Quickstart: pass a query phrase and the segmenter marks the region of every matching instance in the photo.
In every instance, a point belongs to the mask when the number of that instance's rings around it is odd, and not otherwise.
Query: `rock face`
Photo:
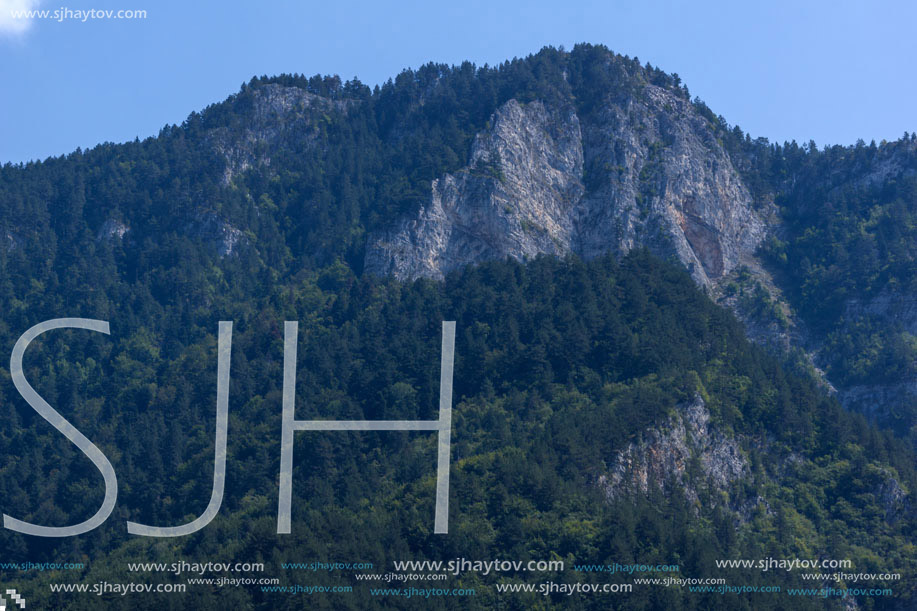
[[[913,339],[917,334],[917,296],[889,289],[885,289],[870,299],[853,298],[846,302],[843,317],[848,325],[865,323],[876,328],[892,329]],[[884,418],[898,406],[913,405],[917,400],[917,380],[905,380],[895,383],[857,384],[839,388],[838,396],[844,405],[850,409],[872,416]]]
[[[892,324],[913,335],[917,335],[917,296],[886,289],[869,300],[855,299],[848,300],[845,306],[844,318],[851,320],[866,317],[877,318]]]
[[[599,484],[610,499],[626,494],[647,494],[651,487],[658,487],[667,493],[677,490],[683,491],[690,502],[698,502],[698,490],[705,488],[710,491],[727,492],[730,484],[748,473],[748,462],[735,439],[714,430],[709,423],[710,415],[701,397],[697,395],[691,402],[677,406],[675,415],[663,426],[645,431],[642,441],[631,443],[611,460],[609,472],[599,477]]]
[[[887,522],[894,523],[911,512],[910,497],[901,487],[898,481],[889,472],[885,471],[882,474],[881,484],[877,486],[873,493],[880,501],[885,513],[884,517]]]
[[[717,142],[705,119],[697,115],[688,102],[661,88],[648,85],[642,100],[604,107],[584,141],[588,169],[597,177],[598,185],[579,207],[577,252],[588,258],[609,251],[625,252],[636,246],[645,245],[663,254],[674,253],[684,263],[698,283],[708,286],[752,254],[765,235],[765,224],[752,209],[752,199],[725,152]]]
[[[765,235],[765,225],[752,208],[752,199],[704,118],[697,115],[689,103],[666,90],[648,84],[643,94],[622,103],[609,102],[582,122],[570,104],[550,108],[540,101],[523,104],[511,99],[494,114],[490,130],[477,136],[467,166],[457,173],[445,175],[433,182],[429,202],[413,215],[396,220],[388,229],[370,238],[364,268],[371,273],[407,279],[422,277],[442,278],[449,270],[489,259],[511,257],[522,260],[541,253],[558,254],[573,252],[588,259],[607,252],[624,253],[639,245],[682,261],[701,285],[708,286],[751,255]]]
[[[579,122],[572,109],[549,110],[540,101],[524,105],[512,100],[494,114],[491,132],[476,136],[468,166],[454,174],[447,174],[433,182],[430,201],[414,216],[400,220],[385,234],[374,239],[366,258],[368,272],[406,279],[422,277],[442,278],[446,272],[474,262],[511,257],[522,259],[542,253],[561,254],[570,250],[573,236],[573,208],[582,198],[584,191],[582,180],[583,160],[582,139]]]
[[[284,149],[298,152],[314,142],[314,123],[312,119],[316,111],[345,110],[349,102],[336,101],[307,92],[300,88],[269,84],[247,94],[240,94],[232,101],[236,105],[244,105],[248,122],[243,126],[235,127],[223,126],[215,128],[208,134],[209,144],[226,162],[223,180],[228,186],[234,176],[256,165],[271,165],[271,151]]]
[[[187,235],[210,245],[217,252],[220,257],[226,257],[236,254],[239,247],[249,242],[242,231],[230,225],[213,212],[209,211],[199,211],[195,215],[191,223],[186,229]]]
[[[510,258],[525,260],[541,254],[575,254],[587,259],[607,253],[622,255],[637,247],[646,247],[660,256],[679,259],[699,285],[739,316],[753,341],[807,369],[830,393],[836,389],[826,375],[825,337],[814,336],[797,316],[755,253],[769,231],[781,233],[780,217],[772,201],[759,202],[758,208],[709,122],[688,100],[665,88],[647,84],[625,96],[610,96],[580,117],[573,100],[520,102],[511,99],[494,113],[487,130],[477,135],[464,168],[433,180],[428,200],[417,212],[398,219],[368,237],[364,268],[369,273],[406,280],[423,277],[441,279],[450,271],[487,260]],[[863,385],[837,389],[839,399],[849,409],[880,417],[917,399],[917,385],[911,379],[892,384]],[[867,318],[917,336],[917,303],[911,295],[883,294],[866,304],[851,299],[845,319],[853,321]],[[878,165],[860,181],[883,182],[900,170],[904,162],[892,158]],[[739,275],[751,275],[739,291],[727,291]]]
[[[102,223],[102,224],[97,232],[96,237],[97,241],[101,241],[111,239],[121,240],[129,231],[129,227],[120,221],[113,219],[108,219]]]

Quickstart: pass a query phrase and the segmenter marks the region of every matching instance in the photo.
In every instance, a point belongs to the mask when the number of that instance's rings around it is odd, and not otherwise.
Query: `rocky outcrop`
[[[687,101],[663,88],[647,85],[643,95],[631,97],[627,102],[609,102],[583,122],[573,110],[573,104],[550,107],[539,101],[524,104],[511,99],[494,114],[490,130],[477,136],[466,168],[433,181],[428,204],[369,239],[364,269],[372,273],[407,279],[422,277],[440,278],[452,269],[489,259],[509,257],[523,260],[541,253],[558,254],[573,252],[588,258],[609,252],[624,253],[637,246],[646,246],[660,254],[679,258],[701,285],[708,286],[751,255],[765,235],[765,225],[753,209],[751,197],[710,128]]]
[[[187,229],[187,235],[208,244],[222,257],[230,256],[236,254],[239,247],[249,243],[248,239],[242,231],[230,225],[216,214],[208,211],[203,211],[195,214],[192,222]]]
[[[890,331],[907,343],[917,343],[917,297],[902,291],[887,288],[868,299],[854,297],[846,301],[842,317],[843,329],[861,325]],[[895,413],[910,409],[917,401],[917,380],[900,377],[897,379],[841,385],[837,389],[837,397],[846,408],[866,415],[880,422],[887,424],[900,417]],[[818,356],[825,362],[830,362],[831,355],[822,350]]]
[[[610,499],[629,494],[647,494],[652,486],[667,492],[682,491],[690,502],[697,503],[700,490],[727,493],[732,483],[748,474],[748,461],[736,440],[716,430],[710,423],[710,414],[702,398],[697,394],[692,401],[677,406],[675,412],[666,424],[643,433],[641,441],[631,443],[612,458],[608,472],[599,477],[598,483]]]
[[[626,104],[609,104],[592,120],[584,141],[586,163],[596,185],[577,210],[578,241],[576,251],[587,258],[610,251],[625,252],[636,246],[646,246],[664,255],[673,253],[684,263],[698,283],[707,286],[751,256],[766,233],[765,224],[753,209],[751,197],[705,119],[697,114],[689,102],[662,88],[647,85],[643,96],[629,100]]]
[[[893,410],[898,406],[912,406],[917,400],[917,381],[911,382],[865,384],[856,384],[848,386],[841,386],[837,391],[837,397],[846,408],[863,414],[872,419],[886,421]]]
[[[421,277],[441,278],[449,271],[471,263],[508,257],[523,259],[542,253],[559,254],[570,251],[573,237],[573,207],[581,200],[584,190],[582,179],[583,157],[579,122],[572,108],[549,110],[541,101],[523,105],[512,99],[494,115],[490,132],[478,135],[474,142],[469,164],[459,172],[445,175],[433,182],[430,200],[417,214],[400,220],[383,235],[375,236],[366,258],[366,271],[406,279]]]
[[[113,219],[108,219],[103,222],[96,234],[97,241],[101,241],[111,239],[121,240],[129,231],[129,227],[120,221]]]
[[[873,297],[867,300],[856,298],[848,300],[845,305],[844,319],[851,321],[867,317],[882,320],[884,324],[893,326],[913,335],[917,335],[917,296],[886,288]]]
[[[238,94],[231,102],[237,106],[245,105],[247,124],[238,126],[223,126],[212,129],[208,135],[209,144],[226,162],[223,179],[225,184],[229,184],[234,176],[256,166],[270,166],[272,153],[277,150],[300,151],[314,143],[316,132],[316,116],[325,112],[346,110],[348,104],[353,102],[337,101],[310,93],[298,87],[269,84]]]
[[[881,474],[881,482],[873,491],[873,493],[880,503],[884,510],[884,516],[886,521],[893,524],[911,512],[910,497],[891,473],[884,469]]]
[[[4,236],[5,239],[2,242],[3,245],[8,252],[15,250],[22,247],[23,243],[23,239],[17,235],[11,232],[6,232]]]

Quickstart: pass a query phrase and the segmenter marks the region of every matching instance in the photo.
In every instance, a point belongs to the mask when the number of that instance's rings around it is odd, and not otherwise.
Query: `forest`
[[[107,523],[88,534],[62,539],[28,537],[4,529],[0,535],[8,562],[83,562],[80,572],[0,570],[3,579],[25,590],[33,608],[97,608],[97,599],[49,592],[48,583],[161,580],[165,575],[130,572],[127,562],[263,562],[284,584],[351,585],[354,592],[305,598],[248,587],[191,587],[186,595],[128,598],[130,608],[366,608],[374,595],[350,573],[309,573],[283,565],[315,561],[370,562],[388,572],[398,560],[564,560],[556,583],[625,583],[628,576],[576,571],[573,566],[627,563],[679,565],[681,577],[723,576],[715,560],[734,558],[846,558],[861,572],[899,572],[893,597],[858,597],[862,609],[897,609],[915,600],[915,513],[907,500],[917,484],[915,450],[902,429],[910,416],[876,424],[845,410],[811,378],[787,370],[781,359],[750,343],[735,316],[712,302],[682,267],[639,248],[624,257],[496,261],[454,272],[443,281],[401,282],[362,273],[366,236],[428,197],[432,179],[464,165],[473,139],[505,100],[571,99],[584,117],[609,96],[635,96],[649,83],[691,98],[678,77],[596,46],[580,45],[489,66],[428,64],[372,89],[355,80],[295,75],[253,78],[236,94],[143,141],[108,143],[60,157],[0,168],[0,352],[9,355],[18,337],[35,323],[64,316],[108,320],[110,336],[72,329],[49,332],[30,346],[23,367],[35,390],[108,455],[119,477],[119,502]],[[801,317],[833,339],[831,374],[843,380],[896,379],[913,374],[916,340],[901,329],[845,321],[844,295],[876,295],[889,286],[914,291],[915,183],[912,177],[834,188],[891,158],[915,165],[912,134],[897,142],[822,149],[754,140],[694,100],[713,125],[761,207],[774,204],[789,230],[764,246],[769,264],[787,279],[788,296]],[[13,387],[9,369],[0,366],[0,497],[4,514],[41,524],[65,525],[93,515],[105,489],[95,466],[26,404]],[[435,419],[439,398],[440,324],[456,320],[449,537],[433,535],[436,435],[406,432],[312,432],[296,434],[291,535],[276,535],[284,321],[299,321],[297,419]],[[686,588],[641,586],[619,597],[495,593],[495,583],[544,582],[544,575],[462,573],[448,587],[475,588],[474,598],[374,599],[391,608],[442,608],[815,609],[843,607],[843,601],[791,595],[695,593]],[[622,453],[653,442],[699,397],[709,415],[711,436],[737,448],[743,475],[715,486],[698,460],[684,465],[682,479],[612,494],[606,486]],[[131,536],[123,524],[177,525],[199,516],[211,498],[218,321],[233,321],[226,488],[222,510],[209,526],[192,535],[168,540]],[[287,124],[265,128],[253,114],[258,90],[279,84],[308,94]],[[799,572],[736,569],[726,574],[731,585],[805,587]],[[233,166],[219,151],[246,151],[247,136],[260,129],[274,144]],[[99,598],[117,606],[117,594]]]

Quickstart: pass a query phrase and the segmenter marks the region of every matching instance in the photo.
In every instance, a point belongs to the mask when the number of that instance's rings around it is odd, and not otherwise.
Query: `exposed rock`
[[[422,277],[442,278],[449,270],[489,259],[511,257],[522,260],[540,253],[559,254],[574,252],[588,259],[609,252],[625,253],[636,246],[646,246],[660,254],[678,256],[700,284],[707,286],[750,256],[765,235],[765,225],[752,208],[752,199],[705,120],[697,115],[688,102],[659,87],[647,86],[645,95],[621,105],[609,102],[584,125],[570,105],[550,108],[537,101],[524,105],[512,99],[495,113],[490,131],[477,135],[468,165],[458,173],[448,174],[433,182],[430,201],[415,214],[396,221],[390,228],[369,238],[365,268],[372,273],[407,279]]]
[[[709,423],[710,415],[701,397],[697,394],[693,401],[677,406],[676,412],[665,425],[645,431],[642,441],[631,443],[613,458],[609,472],[599,477],[599,484],[610,499],[626,494],[640,493],[647,494],[652,486],[658,487],[667,493],[680,489],[690,502],[697,502],[699,489],[727,493],[731,483],[748,474],[748,461],[734,438],[729,437],[714,429]],[[692,473],[690,466],[693,462],[699,471]]]
[[[882,483],[877,487],[874,493],[881,503],[885,511],[885,519],[890,523],[894,523],[910,512],[909,498],[907,492],[902,489],[898,481],[888,471],[884,471]]]
[[[22,247],[23,243],[23,239],[16,235],[11,232],[6,232],[4,238],[4,246],[8,252],[15,250]]]
[[[454,174],[448,174],[433,182],[431,200],[414,216],[402,219],[389,231],[375,239],[366,258],[366,271],[406,279],[421,277],[441,278],[449,271],[471,263],[508,257],[522,259],[542,253],[561,254],[570,250],[572,227],[571,207],[582,197],[584,190],[581,178],[583,163],[579,122],[572,109],[549,111],[540,101],[524,105],[512,100],[494,114],[492,130],[475,138],[469,166]]]
[[[102,224],[97,232],[96,237],[98,241],[115,238],[119,239],[123,239],[124,235],[129,231],[129,227],[121,222],[113,219],[108,219]]]
[[[237,95],[233,100],[234,104],[248,104],[247,115],[251,120],[244,125],[236,128],[225,126],[212,129],[208,135],[210,145],[227,161],[223,178],[224,184],[229,184],[234,176],[255,166],[271,164],[271,151],[280,150],[300,151],[314,143],[316,132],[314,119],[317,113],[335,110],[344,111],[351,102],[337,101],[310,93],[298,87],[289,87],[277,84],[268,84]]]
[[[230,225],[213,212],[205,211],[196,214],[187,232],[190,236],[211,244],[222,258],[237,254],[238,247],[248,243],[248,240],[242,231]]]
[[[732,310],[745,326],[746,333],[749,339],[778,353],[788,352],[799,340],[798,328],[801,323],[795,317],[767,271],[759,266],[742,265],[726,276],[718,283],[714,292],[714,297],[718,304],[725,306]]]
[[[752,255],[766,233],[765,224],[753,210],[751,197],[705,119],[697,114],[687,101],[662,88],[647,85],[645,95],[622,104],[608,104],[585,131],[584,147],[586,163],[597,184],[577,209],[578,241],[576,251],[588,258],[609,251],[625,252],[636,246],[645,245],[662,255],[676,254],[699,284],[706,286]]]
[[[911,141],[901,141],[889,150],[885,151],[887,154],[881,156],[875,165],[862,175],[856,182],[857,187],[870,187],[885,184],[888,180],[900,175],[913,175],[917,170],[909,163],[909,159],[917,150],[917,142]]]
[[[819,344],[812,336],[804,322],[793,311],[783,293],[769,272],[755,260],[748,260],[733,271],[719,279],[714,286],[713,297],[717,303],[730,309],[743,324],[748,338],[784,360],[793,364],[792,369],[797,373],[804,372],[831,395],[838,392],[818,363]]]
[[[845,304],[844,318],[848,320],[855,320],[866,316],[882,319],[884,324],[897,327],[913,335],[917,335],[917,295],[903,293],[886,288],[870,299],[850,299]]]
[[[846,300],[842,317],[845,325],[867,324],[877,329],[888,329],[898,333],[917,336],[917,296],[887,288],[869,298],[856,297]],[[841,385],[837,389],[837,397],[847,409],[862,413],[875,420],[887,424],[895,418],[896,413],[917,403],[917,380],[900,379],[895,381]],[[829,363],[831,355],[824,353],[823,347],[816,356],[821,362]],[[912,432],[917,434],[917,428]]]
[[[912,405],[917,398],[917,381],[911,382],[867,384],[860,384],[842,387],[837,392],[838,398],[846,408],[863,414],[868,417],[882,419],[886,418],[895,406],[906,405]]]

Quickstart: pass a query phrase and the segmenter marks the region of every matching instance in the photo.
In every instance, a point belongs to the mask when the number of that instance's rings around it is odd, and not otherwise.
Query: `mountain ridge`
[[[130,149],[166,144],[200,159],[172,197],[166,184],[140,205],[151,214],[127,214],[116,204],[105,214],[96,205],[86,211],[90,232],[141,242],[174,230],[223,257],[247,250],[282,276],[300,267],[342,258],[356,271],[402,278],[435,277],[481,260],[575,253],[588,259],[609,252],[621,255],[637,245],[680,261],[700,284],[748,324],[752,338],[777,351],[839,394],[848,407],[869,413],[905,435],[917,421],[911,375],[917,375],[917,349],[908,348],[913,329],[896,321],[911,294],[887,285],[885,315],[870,307],[855,312],[863,294],[850,294],[827,311],[830,299],[802,297],[808,279],[794,276],[817,265],[778,251],[820,229],[814,203],[852,190],[867,209],[873,192],[914,177],[917,170],[917,145],[912,135],[884,145],[814,148],[814,143],[774,145],[750,137],[689,95],[678,77],[597,46],[579,45],[569,52],[552,48],[493,67],[426,65],[371,90],[356,79],[345,83],[336,77],[287,75],[255,78],[236,94],[189,117],[183,125],[163,128],[158,140],[101,146],[81,157],[131,156]],[[863,375],[848,383],[858,349],[871,341],[883,344],[869,370],[879,372],[882,359],[894,358],[897,374],[878,387],[863,389]],[[26,238],[14,212],[5,224],[6,253],[24,249]],[[876,269],[859,274],[870,278],[888,267],[881,246],[866,247]],[[836,362],[836,335],[852,335],[845,362]],[[840,252],[833,276],[858,285]],[[916,279],[914,258],[905,255],[895,274]],[[903,226],[912,228],[913,200],[905,205]],[[149,204],[158,197],[173,200],[157,213]],[[44,166],[5,166],[4,175]],[[341,175],[340,164],[349,164],[357,175]],[[358,155],[342,160],[340,151],[355,148]],[[809,227],[793,225],[808,214]],[[844,239],[858,240],[851,225]],[[736,285],[739,272],[753,277]],[[72,158],[47,160],[50,167]],[[878,335],[863,328],[886,328]]]

